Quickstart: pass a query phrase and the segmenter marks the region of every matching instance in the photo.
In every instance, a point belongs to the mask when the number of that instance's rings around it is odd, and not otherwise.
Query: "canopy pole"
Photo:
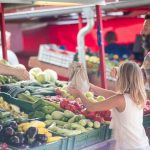
[[[4,8],[2,3],[0,3],[0,21],[1,33],[1,37],[2,49],[3,59],[7,60],[7,52],[6,37],[6,33],[5,35],[6,28],[4,14]]]
[[[97,25],[97,36],[99,51],[100,65],[100,69],[101,83],[101,87],[103,88],[107,88],[106,77],[106,72],[105,57],[105,52],[103,39],[103,35],[102,32],[103,34],[103,30],[102,15],[101,7],[100,5],[96,5],[96,9]]]

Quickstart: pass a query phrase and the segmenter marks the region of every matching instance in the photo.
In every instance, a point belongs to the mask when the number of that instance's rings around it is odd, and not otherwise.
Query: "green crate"
[[[87,134],[88,138],[87,136],[87,141],[85,142],[87,142],[86,146],[92,145],[99,142],[100,141],[99,134],[101,127],[100,129],[96,129],[92,130],[89,132]]]
[[[29,102],[15,98],[14,98],[9,94],[2,92],[0,92],[0,97],[3,97],[5,101],[7,101],[9,103],[19,106],[23,111],[28,112],[32,111],[41,104],[41,100],[39,100],[36,102],[35,103]]]
[[[67,150],[68,142],[68,138],[63,138],[62,141],[62,146],[61,150]],[[55,150],[56,150],[56,149],[55,148]]]
[[[105,136],[105,140],[107,140],[111,138],[112,133],[112,129],[109,128],[109,124],[107,124]]]
[[[143,118],[143,126],[146,127],[150,127],[150,114],[146,115],[144,115]]]
[[[105,135],[106,125],[104,124],[103,123],[99,129],[94,129],[88,132],[80,134],[81,135],[72,136],[74,137],[69,137],[68,140],[67,149],[65,150],[80,150],[84,148],[100,142],[104,141]]]
[[[101,126],[99,130],[99,139],[100,141],[104,141],[105,140],[105,136],[107,128],[107,125],[105,124],[101,124]]]
[[[62,150],[62,145],[63,143],[61,139],[60,141],[54,142],[48,144],[44,144],[40,146],[32,148],[28,148],[24,149],[12,147],[11,146],[9,147],[13,150]]]
[[[86,147],[87,141],[87,136],[88,138],[87,133],[84,133],[74,136],[68,138],[68,143],[67,150],[80,150],[85,147]]]
[[[88,136],[87,133],[83,133],[83,134],[78,135],[74,137],[74,150],[79,150],[85,147],[86,147],[87,141]]]

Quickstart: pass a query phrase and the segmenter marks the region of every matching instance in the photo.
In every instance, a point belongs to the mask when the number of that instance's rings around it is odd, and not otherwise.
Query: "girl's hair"
[[[144,107],[146,99],[146,94],[145,90],[143,77],[142,72],[140,68],[136,63],[132,62],[126,62],[122,64],[121,64],[119,68],[117,83],[117,89],[120,94],[124,94],[126,93],[130,94],[131,97],[136,104],[140,106]]]

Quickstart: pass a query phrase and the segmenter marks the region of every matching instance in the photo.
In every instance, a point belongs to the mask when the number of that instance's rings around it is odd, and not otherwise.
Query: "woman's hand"
[[[23,80],[30,80],[30,76],[28,71],[24,68],[15,68],[16,72],[15,70],[14,74],[18,79]]]
[[[79,90],[74,88],[68,87],[68,92],[72,95],[76,97],[80,97],[81,93],[82,94],[80,90],[79,92]]]

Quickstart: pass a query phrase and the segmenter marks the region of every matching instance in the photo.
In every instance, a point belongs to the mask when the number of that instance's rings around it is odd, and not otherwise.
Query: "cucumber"
[[[0,118],[2,119],[10,116],[12,114],[9,112],[0,112]]]

